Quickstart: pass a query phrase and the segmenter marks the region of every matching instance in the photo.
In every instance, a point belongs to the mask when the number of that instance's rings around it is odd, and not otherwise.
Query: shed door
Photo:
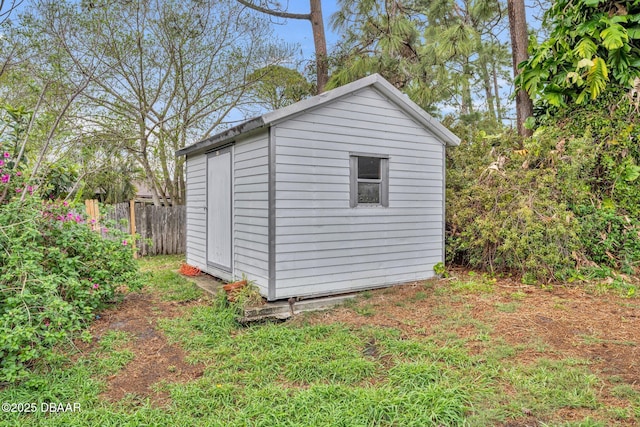
[[[230,149],[210,153],[207,160],[207,263],[213,266],[231,272],[231,154]]]

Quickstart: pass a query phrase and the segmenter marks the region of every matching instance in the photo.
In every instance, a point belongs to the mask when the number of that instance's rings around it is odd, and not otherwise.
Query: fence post
[[[136,226],[135,217],[135,200],[130,200],[129,204],[130,216],[130,233],[132,237],[132,242],[133,254],[134,258],[137,258],[138,256],[135,243]]]
[[[85,205],[87,216],[92,220],[91,227],[92,231],[99,229],[99,221],[100,217],[99,210],[98,200],[94,199],[85,199]]]

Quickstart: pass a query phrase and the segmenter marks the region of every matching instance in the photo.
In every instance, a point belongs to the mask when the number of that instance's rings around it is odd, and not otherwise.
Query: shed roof
[[[248,120],[236,126],[176,151],[177,156],[192,154],[209,150],[227,144],[238,136],[261,128],[270,126],[286,120],[293,116],[306,112],[367,87],[373,87],[393,102],[406,113],[432,132],[445,144],[454,146],[460,144],[460,139],[439,122],[382,77],[377,73],[364,78],[285,107]]]

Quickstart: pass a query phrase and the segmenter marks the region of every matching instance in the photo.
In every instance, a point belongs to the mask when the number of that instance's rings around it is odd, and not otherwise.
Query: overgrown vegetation
[[[8,151],[0,150],[2,157],[2,182],[0,186],[0,301],[0,384],[25,379],[36,364],[46,364],[56,358],[55,346],[69,341],[74,334],[84,329],[97,310],[114,299],[116,286],[125,285],[134,289],[141,285],[137,272],[137,265],[133,259],[130,238],[113,229],[92,230],[82,214],[67,202],[42,200],[31,187],[23,188],[22,171],[12,163],[14,156]]]
[[[636,111],[623,91],[605,94],[596,103],[566,109],[552,117],[547,117],[531,138],[521,142],[507,134],[492,135],[484,131],[477,131],[459,147],[448,151],[448,260],[476,268],[494,271],[516,271],[528,282],[576,279],[587,275],[606,276],[616,271],[628,274],[636,273],[640,264],[640,199],[638,188],[640,172],[640,124],[634,119]]]

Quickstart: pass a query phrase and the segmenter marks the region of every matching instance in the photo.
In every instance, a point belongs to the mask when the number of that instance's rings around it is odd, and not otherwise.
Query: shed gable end
[[[444,144],[440,139],[383,94],[370,86],[275,124],[276,200],[276,251],[277,299],[300,295],[320,295],[427,278],[433,276],[433,265],[442,260],[443,242],[443,180]],[[350,164],[354,155],[383,157],[388,160],[388,206],[355,206],[351,197]]]

